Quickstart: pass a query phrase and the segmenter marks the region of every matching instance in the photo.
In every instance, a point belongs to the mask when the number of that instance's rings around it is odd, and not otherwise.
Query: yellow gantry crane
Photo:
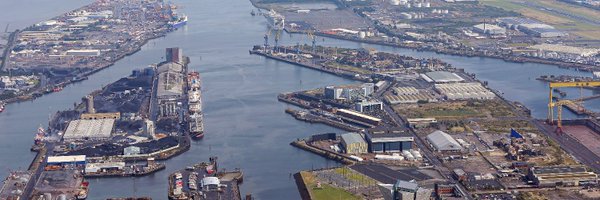
[[[554,124],[554,107],[557,107],[557,131],[562,131],[562,106],[569,105],[573,105],[580,106],[577,100],[561,100],[553,101],[553,90],[556,88],[574,87],[582,89],[584,87],[596,87],[600,86],[600,81],[584,81],[580,82],[549,82],[549,93],[548,114],[547,119],[550,124]]]

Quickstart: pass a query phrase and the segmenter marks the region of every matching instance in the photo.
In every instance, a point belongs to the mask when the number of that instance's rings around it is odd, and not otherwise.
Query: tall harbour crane
[[[558,133],[562,133],[562,106],[572,106],[580,108],[578,109],[583,109],[579,103],[587,98],[581,97],[575,100],[561,100],[553,101],[553,90],[559,88],[578,88],[582,89],[585,87],[596,87],[600,86],[600,81],[582,81],[580,82],[549,82],[549,98],[548,109],[547,120],[549,124],[554,124],[554,108],[557,107],[557,121],[556,119],[557,131]],[[590,112],[582,111],[587,113],[590,114]]]

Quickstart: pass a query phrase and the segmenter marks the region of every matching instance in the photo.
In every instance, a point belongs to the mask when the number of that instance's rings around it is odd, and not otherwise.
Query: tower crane
[[[314,32],[315,31],[311,30],[307,32],[308,38],[312,40],[312,53],[314,54],[316,51],[316,35],[315,37]]]

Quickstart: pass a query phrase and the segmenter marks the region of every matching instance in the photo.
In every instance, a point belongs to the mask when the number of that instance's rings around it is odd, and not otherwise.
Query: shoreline
[[[408,45],[402,45],[402,43],[393,43],[382,41],[378,41],[348,37],[344,36],[328,34],[320,32],[314,32],[314,35],[319,36],[326,38],[337,39],[347,41],[369,44],[378,45],[397,48],[403,48],[420,52],[430,52],[440,54],[456,56],[469,57],[489,58],[494,59],[502,60],[506,62],[517,63],[531,63],[551,65],[561,68],[574,69],[589,72],[593,72],[595,68],[600,68],[600,66],[589,65],[585,64],[574,63],[536,58],[523,57],[519,56],[514,56],[504,57],[492,55],[486,55],[479,52],[469,51],[462,53],[455,50],[441,50],[429,48],[425,48]],[[307,34],[303,31],[290,30],[286,28],[285,31],[291,34]]]

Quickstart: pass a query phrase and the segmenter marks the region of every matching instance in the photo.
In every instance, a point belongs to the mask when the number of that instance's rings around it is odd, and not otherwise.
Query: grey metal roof
[[[565,173],[580,173],[585,172],[587,171],[584,166],[549,166],[547,167],[537,167],[533,168],[534,173],[537,174],[546,174]]]
[[[347,134],[343,134],[340,136],[343,141],[347,144],[360,143],[365,143],[365,141],[363,137],[358,133],[345,133]]]
[[[438,83],[449,82],[456,82],[463,81],[464,79],[457,75],[453,73],[445,71],[433,71],[435,72],[430,72],[426,73],[426,76]]]
[[[181,64],[172,62],[167,62],[169,63],[164,63],[158,66],[157,69],[157,73],[160,73],[168,71],[173,72],[179,72],[179,73],[183,72],[183,67]]]
[[[462,148],[458,142],[448,134],[442,131],[438,130],[437,130],[427,136],[427,140],[433,145],[436,150],[441,151],[445,151],[462,150]]]
[[[395,189],[396,188],[404,190],[412,191],[416,192],[418,188],[418,184],[415,182],[410,181],[398,180],[395,185]]]

